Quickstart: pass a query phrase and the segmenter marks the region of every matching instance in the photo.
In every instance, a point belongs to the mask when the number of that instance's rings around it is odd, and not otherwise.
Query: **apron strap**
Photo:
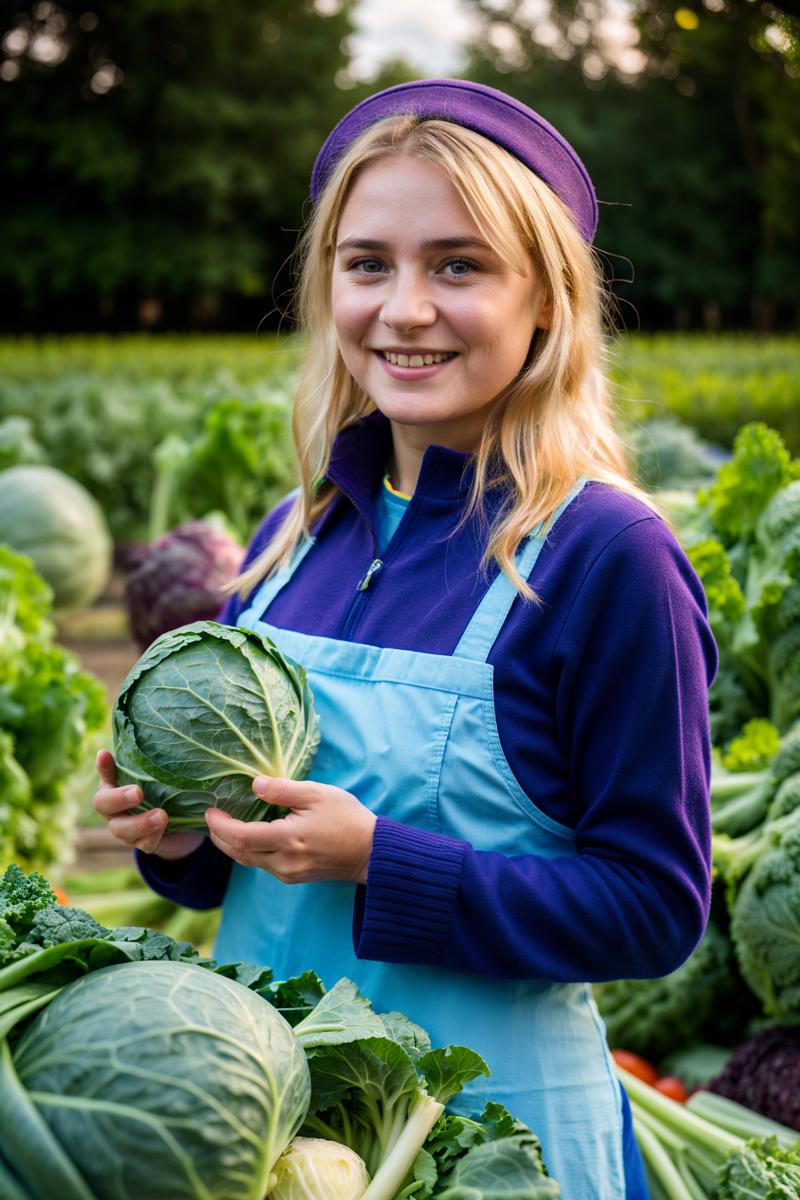
[[[240,614],[237,623],[241,626],[252,629],[256,621],[260,620],[270,603],[289,581],[300,564],[315,542],[315,537],[312,536],[300,542],[294,551],[289,563],[268,577],[258,589],[254,595],[248,608]]]
[[[519,592],[501,570],[491,584],[475,612],[454,651],[454,656],[485,662]],[[516,557],[516,566],[523,579],[529,578],[546,539],[539,536],[540,522],[521,544]],[[550,526],[551,530],[565,509],[580,492],[589,478],[583,475],[578,481],[555,512]]]

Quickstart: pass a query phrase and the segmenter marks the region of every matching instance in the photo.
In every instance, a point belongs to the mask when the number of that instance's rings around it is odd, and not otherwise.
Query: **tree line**
[[[350,72],[355,0],[97,0],[90,11],[71,0],[0,3],[0,146],[5,178],[0,201],[0,320],[5,330],[271,328],[291,322],[292,250],[308,204],[308,177],[318,146],[341,115],[371,91],[419,74],[403,62],[388,63],[368,85]],[[554,0],[544,16],[524,0],[463,0],[477,18],[462,77],[498,86],[533,106],[569,137],[593,174],[602,211],[596,242],[623,327],[794,329],[800,316],[796,278],[800,255],[800,25],[796,4],[749,0],[634,0],[632,26],[614,26],[610,6],[598,0]]]

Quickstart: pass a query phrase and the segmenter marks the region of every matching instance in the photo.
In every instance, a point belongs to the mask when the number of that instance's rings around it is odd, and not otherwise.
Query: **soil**
[[[124,583],[121,574],[115,574],[108,589],[92,607],[67,614],[59,622],[59,642],[79,657],[85,669],[96,675],[105,685],[109,704],[113,704],[122,682],[129,670],[140,656],[141,652],[137,644],[130,636],[123,598]]]

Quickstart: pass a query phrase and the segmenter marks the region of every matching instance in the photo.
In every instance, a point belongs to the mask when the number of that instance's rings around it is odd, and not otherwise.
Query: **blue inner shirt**
[[[375,532],[378,544],[378,553],[382,555],[395,533],[411,498],[396,491],[392,488],[387,474],[376,496],[374,511]]]

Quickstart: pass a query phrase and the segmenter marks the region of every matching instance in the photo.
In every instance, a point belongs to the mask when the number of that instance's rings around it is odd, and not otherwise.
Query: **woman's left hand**
[[[376,817],[351,794],[335,786],[313,782],[260,776],[254,780],[253,791],[266,802],[289,809],[285,817],[269,822],[243,822],[218,809],[207,809],[205,816],[211,839],[218,848],[241,865],[262,868],[286,884],[337,880],[366,883]]]

